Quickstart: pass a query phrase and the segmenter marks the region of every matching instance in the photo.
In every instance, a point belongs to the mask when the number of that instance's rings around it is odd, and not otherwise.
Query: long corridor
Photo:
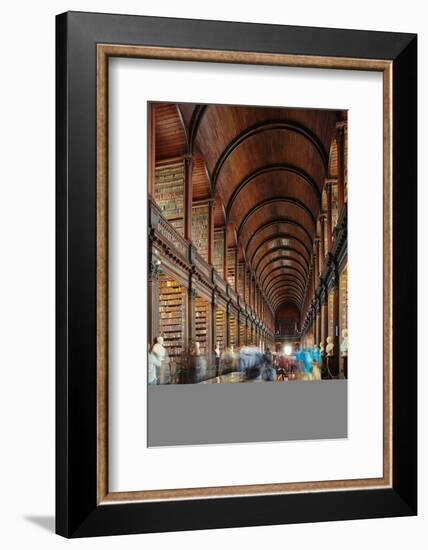
[[[148,190],[149,236],[148,308],[149,384],[220,383],[308,380],[327,380],[347,377],[347,298],[347,111],[152,102],[149,106],[149,186]]]

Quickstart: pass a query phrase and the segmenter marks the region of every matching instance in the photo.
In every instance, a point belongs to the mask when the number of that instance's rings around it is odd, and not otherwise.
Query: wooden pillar
[[[325,222],[326,216],[321,214],[320,219],[320,226],[321,230],[320,241],[321,266],[321,272],[322,270],[326,253],[325,248]]]
[[[191,156],[184,159],[185,165],[185,177],[184,184],[185,182],[184,199],[185,204],[184,213],[184,236],[190,243],[192,239],[192,165],[193,165]]]
[[[326,184],[327,207],[327,233],[328,247],[328,251],[330,251],[332,243],[332,186],[330,181],[327,181]]]
[[[235,275],[235,287],[234,289],[237,294],[238,292],[238,266],[238,247],[236,247],[235,250],[235,263],[234,267]]]
[[[258,305],[259,301],[259,290],[257,284],[255,286],[255,312],[257,317],[259,317],[259,309]]]
[[[317,260],[316,269],[316,287],[318,284],[318,280],[321,274],[322,265],[321,261],[320,250],[320,239],[317,237],[314,242],[315,242],[315,252]]]
[[[333,298],[333,330],[334,356],[335,368],[337,375],[339,374],[340,348],[340,319],[339,296],[339,275],[338,270],[336,265],[335,267],[334,279]]]
[[[321,305],[322,323],[322,341],[325,349],[326,345],[326,341],[328,334],[328,296],[325,290],[325,301],[323,301]]]
[[[243,270],[243,299],[245,303],[246,301],[246,287],[247,281],[246,283],[247,275],[247,269],[246,264],[244,259]]]
[[[209,201],[208,206],[208,263],[213,266],[214,256],[214,212],[215,204],[213,201]]]
[[[192,285],[192,281],[190,278],[190,282],[187,294],[188,301],[187,308],[187,338],[189,350],[190,350],[195,340],[195,308],[196,292]]]
[[[216,340],[217,336],[216,331],[216,295],[214,292],[213,294],[210,306],[211,310],[211,325],[210,329],[211,337],[211,350],[209,351],[213,352],[216,346]]]
[[[230,321],[229,323],[230,315],[230,305],[228,302],[226,309],[226,343],[225,345],[226,349],[230,347]]]
[[[252,277],[253,283],[252,290],[253,288],[252,305],[253,311],[255,311],[256,295],[256,281],[254,277]]]
[[[149,104],[149,111],[148,116],[149,116],[148,139],[148,192],[149,198],[154,199],[155,191],[155,176],[156,154],[155,148],[156,136],[156,106],[151,101]]]
[[[223,248],[223,278],[227,283],[227,264],[228,266],[227,257],[228,248],[227,245],[227,225],[224,226]]]
[[[345,174],[345,149],[344,151],[345,143],[344,135],[345,127],[346,122],[340,122],[336,124],[337,159],[338,157],[338,211],[339,217],[341,212],[344,205],[344,196]]]
[[[250,310],[251,308],[251,297],[252,287],[251,274],[249,270],[248,272],[248,295],[247,304],[249,308]]]
[[[159,333],[159,278],[161,261],[151,254],[151,257],[149,266],[148,287],[148,299],[149,309],[148,316],[149,314],[148,325],[148,342],[151,349]]]
[[[314,251],[313,255],[312,266],[312,284],[311,299],[313,298],[317,285],[317,281],[318,275],[317,270],[318,272],[318,262],[316,253]]]

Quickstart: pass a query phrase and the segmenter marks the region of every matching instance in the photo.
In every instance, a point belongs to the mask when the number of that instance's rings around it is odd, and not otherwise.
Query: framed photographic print
[[[57,429],[57,533],[73,537],[414,515],[417,509],[416,327],[417,321],[416,270],[416,35],[406,34],[69,12],[57,16]]]

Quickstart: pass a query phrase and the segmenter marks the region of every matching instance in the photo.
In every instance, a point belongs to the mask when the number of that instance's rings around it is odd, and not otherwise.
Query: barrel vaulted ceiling
[[[322,194],[325,178],[329,174],[333,177],[337,159],[334,141],[336,122],[341,119],[342,112],[328,110],[230,106],[226,105],[156,104],[156,157],[160,160],[191,154],[194,160],[192,177],[193,199],[215,198],[214,226],[228,226],[228,246],[237,244],[240,262],[245,258],[255,274],[274,310],[286,302],[302,307],[319,214],[322,206]]]

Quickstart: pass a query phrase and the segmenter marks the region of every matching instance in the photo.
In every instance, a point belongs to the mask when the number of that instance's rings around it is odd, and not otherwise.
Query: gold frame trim
[[[97,502],[99,506],[115,503],[215,498],[292,493],[384,488],[392,487],[392,311],[392,80],[392,62],[383,60],[258,53],[175,48],[98,44],[97,49]],[[109,492],[108,487],[108,274],[108,74],[108,57],[123,57],[208,62],[213,62],[352,70],[377,71],[383,73],[383,224],[384,235],[383,248],[384,253],[383,272],[383,477],[378,478],[250,485],[122,492]]]

